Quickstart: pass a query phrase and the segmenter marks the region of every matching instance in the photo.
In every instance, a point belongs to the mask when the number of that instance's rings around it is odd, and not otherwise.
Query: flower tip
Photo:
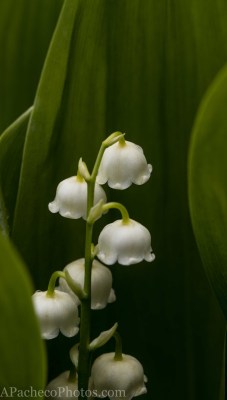
[[[57,201],[52,201],[54,202],[50,202],[48,205],[48,208],[51,213],[57,213],[59,211],[59,207],[57,203],[55,202]]]
[[[116,182],[109,180],[108,182],[108,186],[113,189],[118,190],[124,190],[128,188],[128,187],[131,186],[132,181],[131,183],[131,181],[119,182],[118,181]]]
[[[145,385],[138,391],[139,392],[135,395],[137,396],[142,395],[147,393],[147,389]]]
[[[108,303],[112,303],[116,301],[116,295],[114,289],[111,288],[110,295],[109,293]]]
[[[61,330],[62,334],[67,337],[74,337],[79,331],[79,327],[73,327],[69,328],[65,328],[67,329],[61,328]],[[77,320],[78,324],[80,320],[79,321],[79,317]]]
[[[89,181],[91,177],[86,164],[82,159],[82,156],[79,160],[78,167],[78,171],[79,175],[83,178],[81,179],[85,179],[85,181]]]
[[[147,262],[151,262],[155,260],[155,258],[156,258],[154,253],[149,253],[145,258],[145,259]]]

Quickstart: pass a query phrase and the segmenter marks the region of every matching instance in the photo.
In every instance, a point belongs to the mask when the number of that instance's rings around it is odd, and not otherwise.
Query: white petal
[[[75,326],[71,326],[73,325],[70,323],[66,324],[66,322],[61,328],[60,326],[60,330],[64,336],[65,335],[67,337],[72,337],[76,335],[79,331],[79,327]]]
[[[114,290],[112,289],[111,288],[110,294],[108,299],[108,303],[112,303],[112,302],[116,301],[116,295]]]
[[[145,183],[149,180],[152,170],[152,166],[149,164],[144,166],[144,170],[140,171],[140,174],[136,175],[135,173],[135,176],[133,180],[133,184],[134,183],[138,185],[141,185]]]
[[[38,292],[34,293],[32,297],[35,310],[40,324],[41,334],[44,339],[51,339],[57,336],[60,329],[63,334],[67,336],[74,336],[78,331],[78,327],[79,321],[77,308],[74,302],[69,294],[62,292],[56,289],[53,297],[46,296],[47,292]]]
[[[59,212],[60,215],[64,217],[73,219],[77,219],[81,217],[86,218],[87,202],[87,183],[83,180],[78,179],[78,178],[74,176],[69,178],[68,178],[59,183],[58,188],[57,186],[56,196],[53,202],[49,203],[48,207],[50,211],[54,213]],[[101,199],[106,203],[106,195],[103,189],[97,183],[95,186],[94,201],[94,205]]]
[[[69,380],[70,371],[65,371],[55,378],[50,382],[48,384],[46,387],[46,393],[48,396],[47,398],[51,399],[60,400],[68,400],[72,398],[70,396],[69,398],[69,393],[73,393],[73,399],[78,399],[77,392],[78,394],[78,386],[77,382],[73,382]]]
[[[140,394],[145,393],[146,389],[144,383],[144,375],[143,368],[141,364],[138,360],[133,357],[129,355],[123,354],[123,359],[119,361],[114,360],[114,353],[107,353],[98,357],[95,361],[92,367],[91,374],[91,389],[96,390],[100,397],[103,390],[120,390],[124,391],[125,396],[122,397],[128,400]],[[120,397],[115,398],[119,399]]]
[[[144,183],[149,179],[152,169],[151,165],[147,163],[145,156],[141,147],[129,141],[125,141],[125,144],[123,145],[119,142],[107,148],[104,153],[100,167],[98,172],[97,181],[100,184],[105,184],[108,180],[108,184],[111,188],[116,189],[123,190],[129,187],[133,183],[140,185]]]
[[[112,275],[109,269],[98,261],[94,260],[92,265],[91,278],[91,309],[103,309],[107,305],[111,290],[112,284]],[[85,273],[84,264],[84,259],[79,259],[67,265],[63,270],[67,270],[73,280],[83,289],[84,283],[84,277]],[[74,294],[64,279],[60,278],[59,283],[62,289],[69,293],[73,296],[75,301],[80,300]]]
[[[53,213],[57,213],[59,210],[59,206],[57,202],[58,201],[54,201],[48,204],[49,211]]]
[[[104,227],[99,236],[97,250],[97,255],[99,259],[108,265],[111,265],[117,261],[123,265],[128,265],[138,263],[144,259],[151,262],[155,257],[151,253],[151,239],[149,231],[142,225],[131,218],[129,224],[124,224],[122,220],[118,220]]]

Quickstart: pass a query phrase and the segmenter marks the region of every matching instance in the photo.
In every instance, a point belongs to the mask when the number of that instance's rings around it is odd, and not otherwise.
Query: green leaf
[[[42,67],[49,44],[59,13],[62,4],[62,0],[36,0],[32,1],[26,0],[0,0],[0,57],[1,61],[0,66],[0,132],[4,129],[21,114],[26,109],[33,103],[34,98]]]
[[[227,66],[218,75],[212,84],[203,100],[197,116],[192,136],[189,158],[189,191],[191,215],[195,234],[199,249],[207,275],[217,297],[226,318],[227,320],[227,120],[226,115],[227,93]]]
[[[64,162],[61,155],[64,151],[64,145],[58,136],[59,127],[62,123],[61,115],[65,106],[63,99],[65,81],[68,68],[70,48],[76,13],[78,9],[78,1],[72,0],[67,0],[64,5],[48,53],[34,103],[34,108],[27,131],[21,173],[13,230],[13,237],[29,265],[33,267],[34,280],[40,285],[48,281],[52,258],[51,253],[56,252],[56,259],[62,260],[56,247],[55,235],[60,235],[64,244],[64,229],[60,230],[56,225],[59,221],[49,213],[47,206],[54,195],[53,185],[57,184],[56,179],[59,167],[54,161],[58,158]],[[41,266],[36,268],[37,254],[43,254],[48,255]],[[25,212],[24,203],[29,204]],[[30,230],[32,225],[34,229]]]
[[[11,231],[12,224],[18,189],[19,180],[25,137],[28,121],[31,114],[32,108],[30,108],[5,130],[0,137],[0,228],[5,232]]]
[[[0,397],[8,397],[6,396],[1,396],[2,390],[5,388],[10,394],[10,387],[14,387],[19,390],[24,390],[32,387],[37,390],[44,388],[45,380],[45,361],[44,350],[37,321],[34,312],[31,300],[31,284],[26,272],[24,266],[9,241],[0,234],[0,262],[1,268],[0,291],[0,304],[1,318],[0,341],[0,350],[1,358],[0,369]],[[28,399],[38,398],[38,395],[28,394]],[[17,397],[15,393],[13,398]]]
[[[102,1],[95,3],[67,0],[65,3],[49,49],[34,103],[34,109],[29,124],[26,136],[16,208],[14,219],[12,237],[32,271],[35,282],[39,288],[48,282],[50,271],[54,268],[63,268],[68,260],[80,255],[84,240],[83,236],[84,226],[82,221],[76,224],[71,221],[66,221],[62,217],[51,215],[47,206],[55,195],[56,187],[60,180],[76,173],[78,161],[77,155],[86,154],[90,160],[95,158],[94,147],[87,144],[98,142],[97,150],[100,144],[99,139],[103,138],[105,121],[100,115],[104,116],[105,106],[105,93],[102,88],[105,83],[103,56],[105,42],[103,38],[103,14],[104,10]],[[92,68],[94,57],[100,58],[101,63],[97,71]],[[98,110],[92,107],[93,100],[97,104]],[[81,27],[77,32],[77,23]],[[89,109],[89,119],[86,118]],[[78,230],[82,233],[76,236]],[[92,127],[87,129],[91,122]],[[84,124],[85,120],[89,125]],[[91,36],[94,40],[90,41]]]

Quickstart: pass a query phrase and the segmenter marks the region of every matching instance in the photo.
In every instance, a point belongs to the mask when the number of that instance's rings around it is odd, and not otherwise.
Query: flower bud
[[[60,215],[67,218],[76,219],[82,217],[86,220],[87,202],[87,184],[85,180],[81,177],[80,178],[73,176],[62,181],[58,185],[55,198],[53,202],[49,203],[48,207],[51,213],[55,213],[59,212]],[[106,203],[106,195],[103,189],[97,184],[95,186],[94,200],[94,204],[96,204],[101,200]]]
[[[103,309],[109,303],[115,301],[116,297],[112,288],[112,275],[110,270],[95,259],[92,264],[91,277],[91,309]],[[83,290],[84,284],[84,278],[85,274],[84,259],[79,259],[69,264],[65,267],[63,271],[68,271],[68,272],[74,282],[75,281]],[[76,295],[72,291],[69,287],[65,279],[60,278],[59,282],[61,289],[71,294],[77,303],[80,304],[80,301]]]
[[[75,336],[79,330],[78,326],[79,322],[77,306],[76,306],[75,302],[69,294],[58,290],[54,290],[53,296],[49,296],[46,292],[38,291],[33,294],[32,298],[36,314],[38,318],[40,326],[42,338],[45,339],[51,339],[57,337],[59,333],[59,329],[64,336],[70,337]]]
[[[144,382],[146,381],[141,363],[135,358],[129,355],[122,354],[122,360],[114,360],[115,353],[106,353],[97,358],[92,366],[90,384],[91,390],[97,391],[97,397],[104,397],[102,393],[113,393],[117,394],[110,398],[113,400],[117,400],[121,399],[130,400],[134,397],[141,395],[147,392]]]
[[[103,156],[98,173],[97,178],[97,182],[102,185],[107,182],[110,187],[114,189],[118,189],[122,190],[127,188],[133,183],[140,185],[144,184],[149,179],[152,169],[152,165],[148,164],[144,155],[143,151],[141,147],[131,142],[123,140],[116,143],[106,149]]]
[[[92,351],[96,350],[97,348],[101,347],[109,341],[115,333],[117,329],[118,325],[118,323],[116,323],[108,330],[104,331],[99,334],[99,336],[92,340],[92,341],[89,345],[89,350]]]
[[[131,219],[130,218],[128,223],[124,223],[123,220],[118,220],[105,226],[99,235],[97,249],[97,257],[103,262],[108,265],[111,265],[117,262],[120,264],[125,265],[135,264],[140,262],[144,259],[149,262],[153,261],[155,257],[152,252],[151,243],[151,237],[149,231],[141,224]]]

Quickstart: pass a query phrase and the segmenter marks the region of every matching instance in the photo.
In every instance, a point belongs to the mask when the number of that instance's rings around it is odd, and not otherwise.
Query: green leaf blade
[[[29,119],[32,111],[32,106],[24,113],[5,130],[0,137],[0,207],[1,213],[0,224],[4,232],[11,232],[13,221],[14,212],[17,196],[23,152],[26,131]]]
[[[207,275],[218,299],[225,316],[227,319],[227,156],[227,120],[226,115],[227,93],[227,68],[225,67],[218,75],[205,97],[200,108],[193,131],[189,157],[189,191],[191,215],[195,234],[200,252]]]
[[[45,356],[44,349],[40,334],[40,330],[34,312],[31,299],[31,284],[25,270],[24,266],[7,238],[3,238],[0,234],[0,261],[1,269],[0,292],[1,325],[0,336],[0,351],[1,355],[0,376],[0,390],[6,388],[7,392],[12,386],[19,390],[24,390],[32,387],[36,390],[44,388],[46,371],[45,364]],[[31,394],[27,398],[38,398],[38,395]]]

